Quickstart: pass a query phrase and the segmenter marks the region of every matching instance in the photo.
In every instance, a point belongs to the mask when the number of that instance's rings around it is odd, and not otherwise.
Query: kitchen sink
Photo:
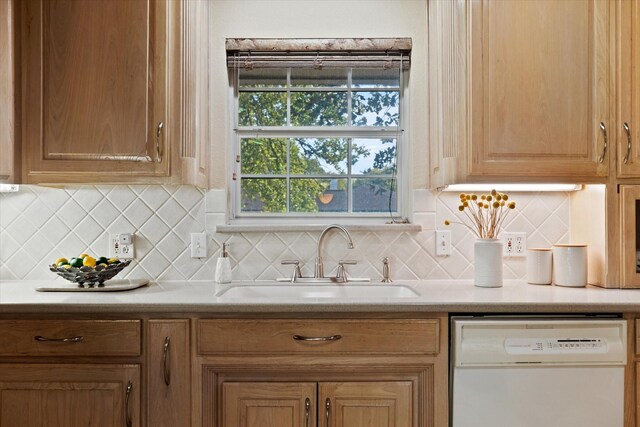
[[[311,285],[307,284],[239,284],[233,285],[216,295],[222,300],[271,299],[352,299],[409,298],[421,296],[415,290],[408,286],[399,284],[388,285],[384,284],[315,284]]]

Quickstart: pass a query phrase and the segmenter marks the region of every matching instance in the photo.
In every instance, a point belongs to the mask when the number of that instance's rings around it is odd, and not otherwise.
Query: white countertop
[[[414,298],[376,298],[366,297],[346,299],[306,298],[288,298],[228,300],[216,296],[230,286],[236,286],[241,283],[222,285],[206,281],[169,281],[156,283],[131,291],[119,292],[78,293],[36,292],[37,287],[65,283],[58,281],[0,281],[0,313],[198,313],[202,314],[231,313],[263,313],[286,312],[292,313],[381,312],[444,312],[467,313],[475,312],[490,313],[537,313],[566,312],[571,313],[640,312],[640,290],[617,290],[594,287],[580,288],[566,288],[555,286],[530,285],[520,281],[507,281],[502,288],[478,288],[468,281],[426,281],[397,283],[412,287],[421,295]]]

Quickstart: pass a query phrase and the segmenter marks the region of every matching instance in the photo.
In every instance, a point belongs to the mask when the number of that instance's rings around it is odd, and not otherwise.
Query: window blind
[[[277,68],[313,68],[317,69],[328,68],[396,68],[408,69],[410,65],[410,56],[412,43],[411,38],[361,38],[339,39],[281,39],[232,38],[226,40],[227,64],[229,68],[238,69]]]

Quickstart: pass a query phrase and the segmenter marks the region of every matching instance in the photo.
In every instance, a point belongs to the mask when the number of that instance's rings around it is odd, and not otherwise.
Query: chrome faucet
[[[342,226],[335,224],[333,224],[326,227],[321,234],[318,243],[317,250],[317,254],[315,262],[314,278],[324,278],[323,262],[322,257],[322,248],[325,237],[328,233],[330,231],[334,229],[340,230],[346,238],[349,250],[354,248],[353,241],[347,229]]]

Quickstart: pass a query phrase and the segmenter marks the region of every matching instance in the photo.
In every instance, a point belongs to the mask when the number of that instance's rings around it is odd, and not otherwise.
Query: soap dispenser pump
[[[227,249],[228,245],[227,243],[223,243],[221,256],[217,258],[217,263],[215,273],[215,281],[218,283],[230,283],[232,278],[230,260],[228,256]]]

